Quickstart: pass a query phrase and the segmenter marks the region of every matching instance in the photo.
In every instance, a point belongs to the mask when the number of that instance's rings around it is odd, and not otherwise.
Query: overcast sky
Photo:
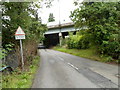
[[[42,22],[47,24],[49,16],[49,13],[53,13],[54,17],[55,17],[55,21],[54,24],[58,24],[59,22],[59,12],[60,14],[60,22],[63,23],[71,22],[70,17],[69,19],[70,13],[70,11],[72,11],[76,8],[73,3],[75,1],[73,0],[59,0],[59,3],[58,0],[54,0],[52,3],[52,4],[51,8],[47,8],[43,7],[44,8],[40,11],[39,12],[39,16],[41,16],[42,20]],[[59,4],[60,6],[60,11],[59,8]],[[80,0],[78,1],[82,1],[84,0]]]

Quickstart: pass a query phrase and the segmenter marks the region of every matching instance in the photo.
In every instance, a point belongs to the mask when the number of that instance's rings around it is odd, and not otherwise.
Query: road
[[[111,65],[94,61],[87,59],[83,58],[68,54],[61,52],[48,49],[42,49],[40,50],[39,50],[41,58],[40,65],[39,69],[38,69],[37,73],[33,82],[32,88],[118,88],[118,77],[116,77],[116,74],[118,74],[118,66],[114,65]]]

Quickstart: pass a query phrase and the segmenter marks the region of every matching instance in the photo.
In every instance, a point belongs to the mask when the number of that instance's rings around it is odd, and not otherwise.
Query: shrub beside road
[[[24,68],[27,68],[26,71],[22,72],[20,69],[16,69],[12,74],[7,75],[3,75],[2,78],[2,88],[30,88],[32,84],[32,82],[34,78],[35,74],[37,70],[40,59],[40,57],[39,56],[35,56],[31,65],[27,67]]]
[[[81,57],[86,58],[97,61],[109,63],[116,64],[118,63],[118,60],[115,60],[108,56],[102,55],[100,55],[100,54],[96,52],[96,48],[94,47],[87,49],[70,49],[63,47],[55,46],[57,47],[52,48],[55,50],[67,53]]]

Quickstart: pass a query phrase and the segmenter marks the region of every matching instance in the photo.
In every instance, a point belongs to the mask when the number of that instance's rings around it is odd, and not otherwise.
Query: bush
[[[7,75],[3,75],[2,78],[2,88],[30,88],[32,84],[32,82],[34,78],[34,76],[39,65],[40,57],[39,56],[35,56],[32,61],[32,63],[33,64],[29,65],[28,70],[27,70],[23,72],[19,69],[21,68],[16,68],[12,73],[12,74]]]
[[[86,35],[82,35],[76,34],[78,35],[71,35],[67,41],[68,48],[73,49],[73,48],[76,49],[84,49],[89,48],[89,40]]]
[[[89,48],[89,42],[90,44],[89,39],[88,37],[84,35],[81,39],[80,41],[81,45],[81,49],[85,49]]]
[[[69,49],[70,47],[70,49],[74,48],[78,49],[81,48],[81,44],[80,46],[81,42],[80,44],[79,42],[82,36],[72,35],[74,36],[70,36],[67,43]]]
[[[109,41],[103,41],[102,45],[99,47],[99,49],[101,52],[101,53],[109,55],[116,59],[118,59],[120,54],[120,43],[117,41],[111,41],[113,42]]]
[[[86,26],[89,30],[85,32],[92,35],[90,36],[94,37],[92,38],[90,43],[94,44],[93,45],[98,47],[97,51],[101,54],[101,53],[105,55],[111,56],[111,57],[116,59],[120,59],[120,12],[120,3],[118,2],[112,3],[105,3],[98,2],[94,3],[90,3],[92,4],[87,3],[83,3],[83,5],[79,4],[77,4],[78,6],[78,8],[73,11],[70,16],[72,20],[75,24],[76,29],[77,28],[80,28]],[[85,33],[81,34],[84,35],[84,34]]]

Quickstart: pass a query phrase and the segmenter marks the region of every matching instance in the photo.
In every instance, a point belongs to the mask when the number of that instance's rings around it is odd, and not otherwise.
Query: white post
[[[61,47],[62,45],[62,34],[60,30],[59,37],[59,41]]]
[[[23,72],[24,70],[24,66],[23,53],[22,44],[22,40],[20,38],[20,45],[21,57],[22,69]]]
[[[62,46],[62,36],[60,36],[60,46]]]

